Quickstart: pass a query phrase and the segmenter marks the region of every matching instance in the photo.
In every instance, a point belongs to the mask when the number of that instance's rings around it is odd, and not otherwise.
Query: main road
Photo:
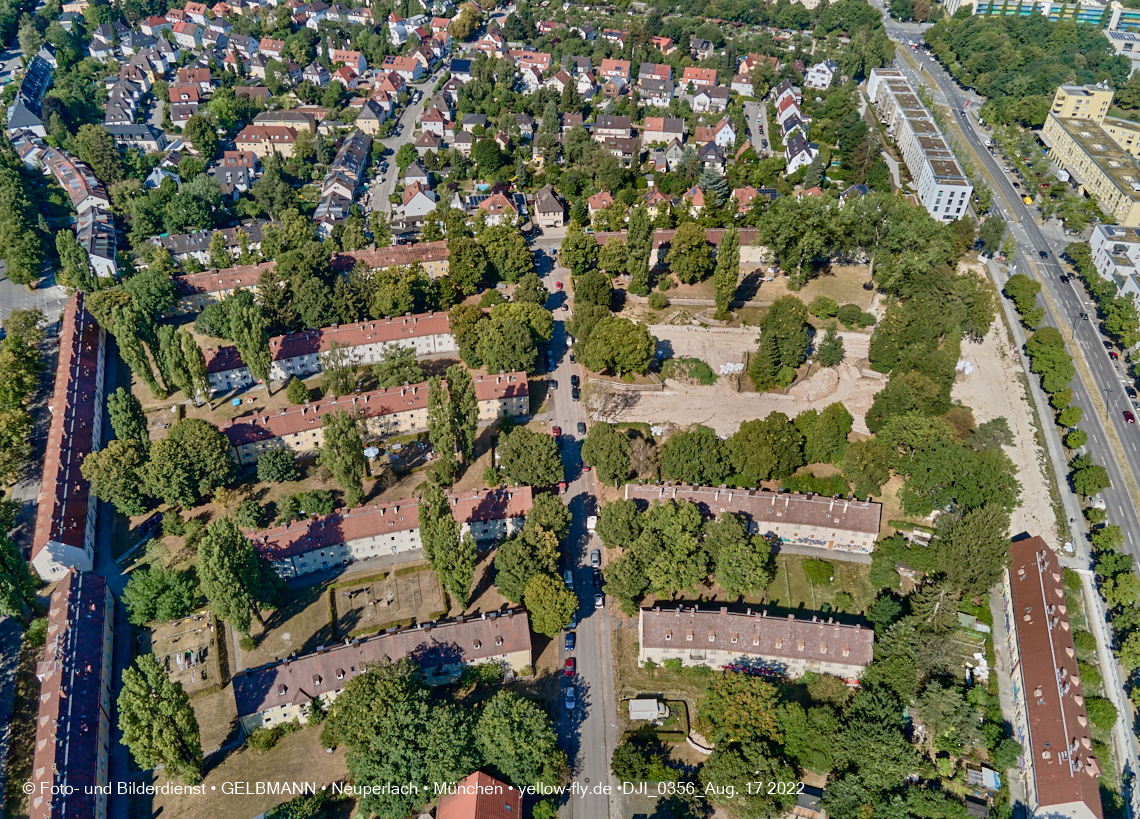
[[[550,385],[558,384],[547,392],[547,412],[543,415],[551,432],[558,427],[566,485],[564,499],[573,516],[561,568],[570,572],[579,603],[574,630],[574,650],[567,650],[564,636],[557,639],[560,660],[575,659],[574,676],[562,676],[559,698],[559,735],[572,764],[572,791],[567,802],[574,819],[597,819],[618,815],[618,796],[604,792],[610,785],[610,757],[617,742],[615,689],[611,640],[612,620],[603,587],[596,585],[589,550],[602,547],[587,530],[587,517],[596,513],[593,472],[583,470],[579,425],[587,422],[588,413],[582,402],[573,398],[572,378],[584,376],[581,367],[572,360],[565,323],[570,314],[568,292],[558,292],[557,282],[569,286],[569,270],[558,267],[550,250],[558,245],[549,237],[539,236],[533,243],[543,251],[536,254],[536,268],[551,294],[547,306],[554,308],[555,328],[549,347],[554,367],[546,367]],[[566,708],[565,695],[570,685],[576,690],[574,708]],[[601,607],[594,602],[597,594],[602,594]]]

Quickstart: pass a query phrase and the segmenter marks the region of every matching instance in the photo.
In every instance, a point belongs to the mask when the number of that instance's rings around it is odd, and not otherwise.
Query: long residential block
[[[199,312],[212,303],[220,301],[241,290],[255,291],[262,274],[268,270],[275,270],[276,262],[270,261],[257,264],[237,266],[220,270],[212,269],[196,274],[174,276],[177,300],[173,309],[174,314],[193,314]]]
[[[385,351],[393,346],[414,349],[417,357],[443,353],[458,353],[459,347],[450,331],[448,313],[438,312],[403,317],[369,321],[300,332],[272,338],[269,343],[272,360],[269,377],[276,382],[294,377],[305,378],[322,370],[321,354],[329,352],[334,343],[359,364],[372,364],[381,360]],[[225,391],[254,385],[255,380],[235,347],[228,346],[206,352],[209,383],[214,390]]]
[[[1014,705],[1013,725],[1014,737],[1024,748],[1020,763],[1030,816],[1076,819],[1103,819],[1098,782],[1102,767],[1095,756],[1063,584],[1063,566],[1041,537],[1033,537],[1011,543],[1011,564],[1003,573],[1002,596]]]
[[[517,673],[532,664],[532,648],[528,614],[522,610],[510,610],[437,623],[426,623],[400,631],[353,640],[318,650],[312,654],[237,673],[232,680],[238,716],[247,731],[297,720],[304,724],[307,720],[307,705],[319,697],[326,705],[334,701],[350,680],[385,662],[410,658],[422,668],[430,685],[452,682],[467,667],[493,662]]]
[[[927,108],[901,72],[896,70],[875,68],[867,81],[867,96],[874,105],[879,119],[886,125],[888,134],[894,139],[914,180],[920,202],[935,219],[948,222],[959,218],[966,213],[973,187]]]
[[[93,568],[97,500],[80,470],[83,458],[100,447],[103,400],[106,334],[84,307],[84,294],[78,290],[66,304],[61,318],[60,345],[40,491],[38,497],[30,561],[41,578],[48,582],[61,579],[71,567],[87,572]]]
[[[422,549],[417,498],[371,504],[264,530],[248,533],[259,553],[270,562],[282,577],[290,578],[372,557],[400,554]],[[469,491],[448,496],[453,518],[479,542],[498,540],[513,534],[522,528],[532,505],[532,489],[528,486],[513,488]]]
[[[794,679],[809,671],[837,676],[854,683],[873,657],[873,629],[818,618],[804,619],[770,616],[764,611],[730,612],[726,606],[715,610],[680,606],[640,609],[638,630],[640,664],[678,659],[685,665],[775,672]]]
[[[638,501],[645,505],[668,500],[695,503],[705,517],[715,517],[727,513],[740,514],[752,534],[773,535],[782,543],[826,549],[838,560],[868,554],[874,550],[880,529],[881,503],[787,492],[663,484],[626,484],[625,499]]]
[[[51,594],[47,619],[45,658],[36,668],[40,689],[31,782],[35,789],[30,796],[30,819],[104,819],[107,815],[107,794],[97,792],[97,786],[107,787],[110,731],[113,624],[114,603],[104,578],[71,569]]]
[[[242,465],[256,462],[266,450],[285,447],[304,457],[323,444],[322,420],[325,416],[338,411],[348,411],[362,422],[366,438],[373,439],[427,429],[428,386],[425,382],[403,387],[395,387],[309,403],[270,414],[255,414],[233,419],[220,426],[233,447],[233,457]],[[529,413],[529,388],[526,374],[522,372],[494,375],[474,375],[474,382],[480,423],[489,423],[505,415],[519,417]]]

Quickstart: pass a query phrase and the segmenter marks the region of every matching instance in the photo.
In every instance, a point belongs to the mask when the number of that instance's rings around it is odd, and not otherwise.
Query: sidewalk
[[[1015,710],[1012,690],[1011,669],[1006,647],[1008,636],[1005,619],[1003,601],[1000,591],[996,587],[990,591],[990,608],[993,620],[992,636],[995,653],[995,667],[993,672],[997,675],[999,699],[1003,714],[1012,714]],[[1022,772],[1015,768],[1000,772],[1009,786],[1011,806],[1025,805],[1025,790]]]

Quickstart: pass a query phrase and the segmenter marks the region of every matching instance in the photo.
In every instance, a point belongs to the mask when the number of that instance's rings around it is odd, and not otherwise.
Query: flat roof
[[[1120,192],[1133,201],[1140,201],[1140,190],[1133,189],[1132,184],[1140,185],[1140,168],[1133,157],[1121,148],[1115,141],[1098,123],[1086,119],[1062,118],[1050,112],[1049,118],[1056,121],[1070,138],[1076,142],[1087,157],[1110,179]]]

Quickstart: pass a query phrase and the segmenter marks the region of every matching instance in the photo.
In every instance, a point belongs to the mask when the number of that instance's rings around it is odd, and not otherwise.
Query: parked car
[[[563,283],[560,281],[556,281],[556,288],[559,292],[563,290]]]
[[[579,376],[575,374],[570,377],[571,385],[576,388],[580,386],[580,380]]]
[[[1125,385],[1125,391],[1129,398],[1136,398],[1137,394],[1136,390],[1131,386]]]
[[[601,553],[599,549],[594,549],[589,552],[590,563],[592,567],[598,568],[601,564],[601,559],[600,557]]]
[[[576,643],[576,634],[573,632],[566,633],[564,642],[565,650],[570,651],[574,650]]]
[[[583,436],[587,434],[587,430],[586,426],[584,422],[577,422],[577,435]]]
[[[564,703],[566,710],[573,711],[576,706],[576,692],[574,687],[570,686],[565,692]]]
[[[579,401],[580,395],[578,388],[572,388],[571,395],[573,401]]]
[[[555,437],[560,437],[562,433],[561,427],[557,426],[553,426],[551,429],[552,435]]]
[[[550,389],[553,390],[557,390],[558,386],[558,381],[556,380],[551,380],[550,383]]]
[[[596,609],[600,609],[604,607],[604,594],[598,593],[594,595],[594,605]]]
[[[564,676],[569,677],[575,677],[576,663],[575,659],[571,657],[566,659],[564,666]]]
[[[601,588],[603,584],[603,577],[600,569],[595,568],[592,573],[593,584],[595,588]]]

